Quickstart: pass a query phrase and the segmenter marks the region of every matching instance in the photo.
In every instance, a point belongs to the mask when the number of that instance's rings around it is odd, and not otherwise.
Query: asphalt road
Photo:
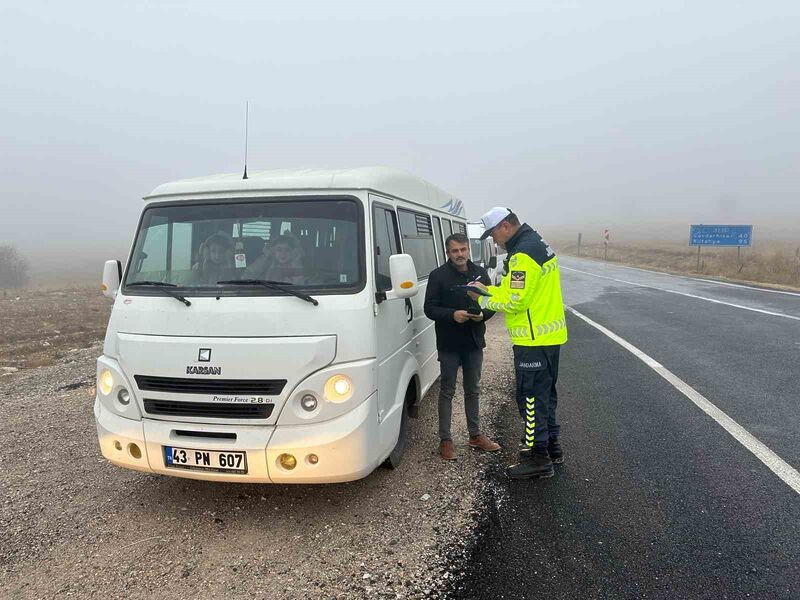
[[[784,476],[791,482],[800,467],[800,367],[800,296],[670,276],[563,256],[561,277],[566,304],[636,347],[691,387],[689,393],[706,399],[746,431],[743,444],[644,361],[583,319],[568,313],[570,340],[562,353],[559,392],[565,463],[549,481],[509,482],[502,469],[513,457],[512,447],[488,469],[485,515],[466,576],[453,585],[452,596],[463,598],[800,598],[800,494],[746,447],[749,433],[775,454],[769,460],[785,461]],[[509,437],[520,428],[512,402],[497,417],[496,429]]]

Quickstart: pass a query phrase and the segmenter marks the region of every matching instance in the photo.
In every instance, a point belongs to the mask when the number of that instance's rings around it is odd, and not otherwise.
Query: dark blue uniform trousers
[[[516,381],[516,399],[524,424],[523,444],[543,454],[551,437],[558,437],[560,433],[560,426],[557,421],[556,414],[558,400],[556,387],[558,372],[560,345],[535,347],[513,346]]]

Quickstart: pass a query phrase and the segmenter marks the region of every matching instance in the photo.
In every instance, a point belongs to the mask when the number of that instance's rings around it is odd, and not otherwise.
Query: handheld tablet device
[[[458,285],[453,287],[453,289],[457,289],[465,291],[465,292],[470,291],[482,296],[486,296],[488,297],[492,295],[489,292],[475,286],[465,285]]]

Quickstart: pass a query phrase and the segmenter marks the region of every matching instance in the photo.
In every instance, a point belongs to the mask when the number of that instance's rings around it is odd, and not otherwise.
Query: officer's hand
[[[466,310],[456,310],[453,315],[454,320],[458,323],[464,323],[469,320],[470,316]]]
[[[468,296],[474,301],[477,301],[479,297],[479,296],[477,293],[469,291],[467,291]]]
[[[485,292],[489,290],[488,289],[486,285],[479,281],[473,281],[468,283],[468,286],[473,287],[479,288]]]
[[[472,321],[479,322],[483,320],[484,318],[483,313],[479,313],[481,314],[470,314],[469,317]]]

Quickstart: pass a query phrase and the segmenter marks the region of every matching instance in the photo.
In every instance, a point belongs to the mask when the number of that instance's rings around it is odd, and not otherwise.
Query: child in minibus
[[[258,257],[247,271],[247,278],[261,279],[291,283],[297,285],[305,284],[307,280],[305,275],[302,260],[303,252],[296,238],[285,232],[272,242],[265,242],[262,256]]]
[[[212,235],[203,242],[198,249],[198,260],[193,266],[192,284],[214,285],[217,281],[230,278],[230,273],[233,266],[233,240],[224,234],[219,232]]]

